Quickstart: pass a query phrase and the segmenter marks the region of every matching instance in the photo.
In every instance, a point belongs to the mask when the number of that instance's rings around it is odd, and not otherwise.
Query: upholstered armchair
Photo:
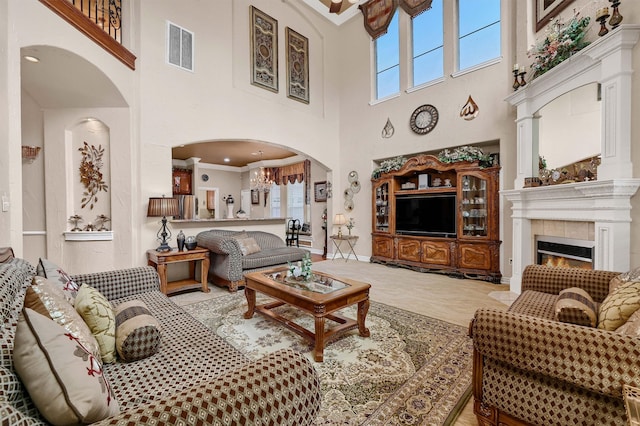
[[[573,287],[582,288],[600,305],[608,294],[610,280],[620,274],[606,271],[556,268],[532,265],[523,272],[522,293],[508,310],[479,309],[469,327],[474,346],[473,383],[474,411],[480,425],[627,425],[622,393],[623,385],[640,386],[640,338],[612,331],[562,322],[555,319],[554,306],[561,290]]]

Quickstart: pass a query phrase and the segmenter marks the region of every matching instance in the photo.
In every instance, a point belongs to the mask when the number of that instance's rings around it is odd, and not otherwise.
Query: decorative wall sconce
[[[29,163],[33,163],[33,162],[37,157],[41,149],[41,147],[35,146],[24,146],[24,145],[20,148],[22,148],[22,159],[27,161]]]

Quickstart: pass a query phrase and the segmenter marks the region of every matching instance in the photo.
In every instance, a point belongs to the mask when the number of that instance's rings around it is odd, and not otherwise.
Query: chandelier
[[[259,172],[257,171],[254,172],[254,178],[251,179],[251,189],[266,193],[269,192],[271,187],[274,182],[270,175],[270,172],[265,172],[265,168],[261,166]],[[259,151],[262,159],[262,151]]]

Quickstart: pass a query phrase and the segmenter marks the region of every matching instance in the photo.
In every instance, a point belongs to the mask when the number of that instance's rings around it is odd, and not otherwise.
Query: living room
[[[540,234],[592,240],[596,245],[595,268],[621,272],[640,266],[639,227],[640,201],[636,194],[640,151],[634,142],[640,131],[631,114],[639,108],[640,77],[634,72],[640,57],[634,38],[640,7],[636,2],[621,2],[624,53],[602,61],[592,52],[571,64],[574,74],[559,76],[559,84],[535,83],[528,50],[545,36],[549,22],[536,22],[538,2],[567,21],[577,12],[592,19],[585,39],[593,43],[608,37],[599,35],[598,12],[612,3],[601,0],[500,1],[500,56],[494,60],[462,71],[458,64],[457,2],[443,2],[443,73],[436,81],[415,88],[411,76],[411,16],[399,9],[399,91],[377,100],[375,82],[375,43],[364,28],[362,14],[355,6],[339,15],[326,13],[330,3],[313,0],[242,0],[207,2],[123,2],[122,45],[136,56],[133,70],[36,0],[10,0],[0,5],[2,19],[0,87],[6,101],[0,109],[3,137],[0,146],[0,195],[4,204],[0,217],[0,247],[12,247],[17,255],[35,264],[43,256],[77,274],[146,265],[146,251],[157,246],[158,218],[146,217],[149,198],[172,194],[172,151],[177,147],[205,141],[254,141],[285,148],[314,163],[311,182],[331,182],[333,195],[325,202],[310,201],[314,253],[322,253],[321,213],[326,207],[330,234],[338,231],[332,222],[336,214],[345,213],[343,192],[350,186],[348,172],[357,171],[362,188],[353,198],[354,233],[360,237],[354,250],[363,265],[372,257],[372,172],[383,160],[468,146],[478,147],[499,157],[498,203],[499,263],[502,284],[519,294],[524,267],[535,262],[534,236]],[[534,113],[554,98],[588,82],[601,84],[602,123],[593,133],[600,134],[602,165],[596,181],[528,188],[538,175],[539,152],[535,139]],[[278,21],[280,89],[270,91],[251,82],[250,10],[251,5]],[[108,210],[81,208],[83,193],[77,181],[78,155],[72,143],[109,144],[110,157],[103,173],[110,179],[109,189],[98,197]],[[308,38],[309,103],[290,98],[286,91],[285,27]],[[166,62],[168,22],[194,34],[193,70],[185,70]],[[111,240],[75,242],[65,236],[73,226],[69,218],[80,213],[86,224],[102,213],[108,215]],[[426,104],[437,107],[438,122],[427,134],[414,133],[409,123],[413,111]],[[87,139],[96,133],[85,127],[87,118],[96,118],[109,131],[107,139]],[[40,152],[32,162],[21,161],[21,146],[39,146]],[[526,85],[514,91],[514,64],[524,67]],[[479,112],[471,121],[460,115],[471,96]],[[237,201],[250,184],[246,177],[232,195]],[[40,63],[26,62],[24,55],[39,57]],[[394,127],[390,137],[383,136],[388,122]],[[44,70],[29,71],[35,65]]]

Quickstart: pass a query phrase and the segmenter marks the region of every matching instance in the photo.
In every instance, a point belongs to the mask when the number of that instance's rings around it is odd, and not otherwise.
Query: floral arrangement
[[[308,282],[312,280],[313,274],[311,270],[312,262],[309,253],[306,253],[301,261],[294,264],[288,262],[289,275],[301,280]]]
[[[351,231],[352,229],[355,225],[355,219],[351,217],[350,217],[348,221],[345,226],[347,227],[349,234],[350,235],[351,235]]]
[[[94,145],[90,145],[85,141],[82,147],[78,149],[82,155],[81,163],[79,168],[80,176],[80,180],[86,189],[83,193],[83,197],[81,201],[81,209],[89,205],[92,210],[94,205],[98,201],[97,192],[102,191],[107,192],[108,187],[104,180],[103,174],[101,170],[103,163],[104,148],[100,145],[96,148]]]
[[[406,163],[407,159],[403,156],[399,156],[394,158],[382,161],[379,167],[376,168],[372,173],[372,178],[375,179],[379,178],[382,174],[387,173],[398,170]]]
[[[533,79],[545,73],[567,59],[576,52],[585,47],[590,43],[584,40],[590,21],[590,17],[579,18],[577,14],[565,23],[559,18],[552,22],[546,31],[546,38],[532,47],[528,52],[528,57],[534,57],[535,59],[531,67],[533,74]]]
[[[442,151],[438,154],[438,159],[444,163],[450,163],[464,161],[471,161],[469,162],[479,161],[481,165],[491,165],[491,158],[489,154],[484,154],[482,149],[470,146],[461,146],[463,147],[458,147],[450,151],[446,149]]]

